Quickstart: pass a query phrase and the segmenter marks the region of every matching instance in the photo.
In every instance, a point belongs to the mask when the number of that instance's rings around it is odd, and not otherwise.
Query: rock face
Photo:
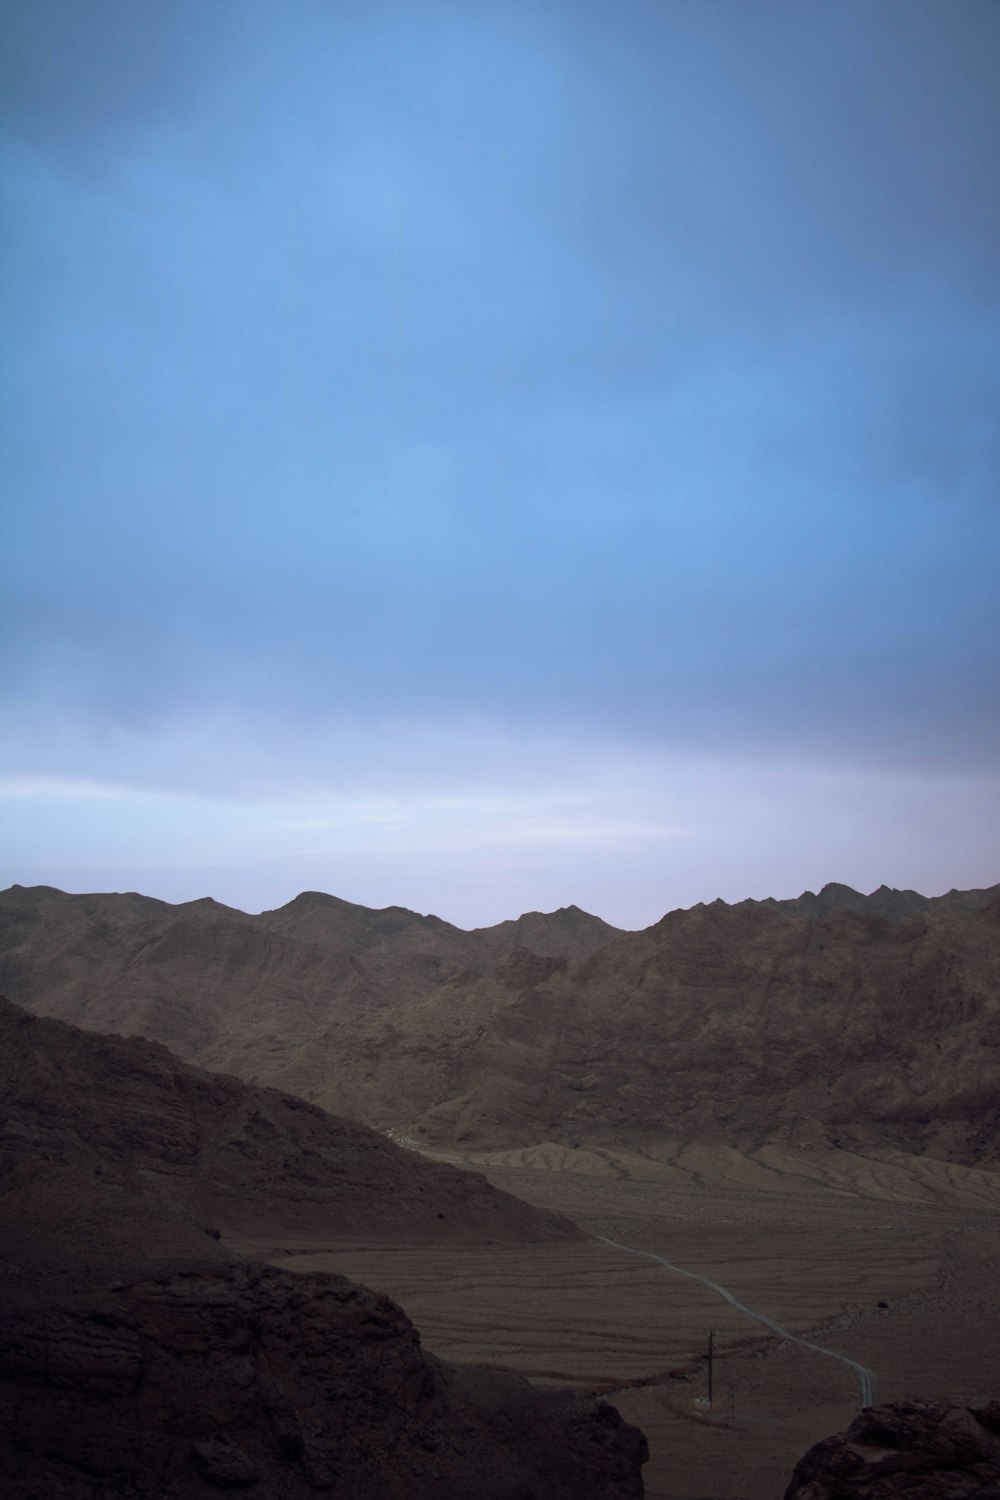
[[[361,1233],[388,1238],[538,1241],[581,1237],[575,1226],[562,1216],[533,1208],[490,1186],[482,1175],[423,1159],[364,1126],[336,1118],[301,1099],[186,1066],[162,1045],[93,1034],[51,1019],[37,1018],[0,998],[0,1171],[7,1190],[0,1198],[0,1220],[49,1221],[55,1233],[73,1195],[82,1193],[91,1219],[100,1200],[113,1227],[126,1200],[133,1216],[141,1207],[175,1223],[237,1236],[348,1237]]]
[[[356,1102],[365,1095],[373,1058],[362,1063],[360,1076],[347,1079],[341,1096],[324,1054],[337,1046],[342,1025],[370,1026],[373,1015],[490,973],[528,939],[541,956],[579,959],[596,951],[619,932],[576,908],[547,915],[535,913],[474,934],[394,906],[377,912],[316,892],[305,892],[281,909],[252,917],[207,899],[174,906],[139,895],[70,896],[47,887],[14,887],[0,894],[0,991],[29,1008],[87,1028],[162,1041],[184,1058],[208,1068],[288,1088],[340,1112],[367,1118]]]
[[[783,1500],[996,1500],[1000,1495],[1000,1403],[993,1401],[981,1407],[971,1408],[912,1402],[866,1409],[845,1432],[816,1444],[797,1465]]]
[[[952,893],[935,901],[885,889],[866,898],[841,886],[781,907],[781,903],[714,904],[673,912],[646,931],[617,935],[573,908],[470,934],[395,908],[373,913],[314,893],[257,918],[201,902],[175,908],[137,896],[75,897],[15,888],[0,899],[7,991],[25,1006],[94,1028],[150,1035],[191,1061],[279,1087],[349,1116],[431,1142],[493,1145],[554,1139],[678,1137],[728,1139],[743,1147],[776,1137],[796,1145],[903,1149],[968,1162],[1000,1161],[1000,902],[992,892]]]
[[[154,1496],[161,1500],[203,1500],[223,1490],[280,1500],[326,1494],[337,1498],[376,1496],[383,1500],[536,1500],[630,1500],[643,1494],[640,1470],[646,1455],[644,1439],[603,1402],[533,1391],[526,1382],[447,1367],[421,1350],[418,1334],[396,1304],[334,1275],[293,1275],[253,1263],[174,1264],[117,1274],[114,1284],[71,1292],[50,1277],[30,1283],[7,1268],[7,1294],[0,1317],[0,1487],[9,1500],[76,1500]]]

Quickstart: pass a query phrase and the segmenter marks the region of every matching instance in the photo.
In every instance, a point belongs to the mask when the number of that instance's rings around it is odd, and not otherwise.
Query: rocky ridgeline
[[[830,882],[817,893],[807,891],[797,898],[778,900],[771,898],[760,900],[749,899],[736,903],[738,907],[764,908],[816,920],[845,912],[897,920],[922,912],[969,911],[978,910],[1000,896],[1000,886],[963,891],[953,889],[942,896],[929,898],[911,889],[895,889],[883,884],[867,896],[842,883]]]
[[[791,902],[717,903],[676,911],[643,932],[620,933],[573,907],[470,933],[396,907],[376,912],[312,892],[257,918],[204,901],[174,907],[139,896],[69,896],[45,888],[7,891],[0,899],[0,971],[11,995],[27,1008],[94,1029],[153,1037],[190,1062],[284,1090],[344,1115],[430,1143],[482,1146],[657,1137],[727,1140],[742,1149],[771,1139],[812,1148],[896,1149],[970,1163],[999,1159],[1000,1107],[995,1084],[1000,1045],[1000,900],[996,888],[931,899],[883,888],[866,898],[839,885]]]

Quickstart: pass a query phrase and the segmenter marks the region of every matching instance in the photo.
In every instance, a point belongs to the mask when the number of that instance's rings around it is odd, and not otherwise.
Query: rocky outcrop
[[[783,1500],[997,1500],[1000,1495],[1000,1402],[994,1401],[975,1408],[913,1402],[868,1408],[842,1433],[816,1444],[798,1463]]]
[[[539,1394],[520,1380],[449,1368],[422,1351],[416,1330],[396,1304],[335,1275],[293,1275],[252,1263],[176,1264],[115,1272],[113,1283],[76,1293],[51,1276],[29,1281],[8,1267],[0,1330],[0,1487],[9,1500],[124,1500],[139,1496],[200,1500],[225,1490],[278,1500],[326,1494],[335,1497],[377,1496],[382,1500],[579,1500],[634,1500],[641,1495],[645,1440],[604,1403],[562,1394]]]

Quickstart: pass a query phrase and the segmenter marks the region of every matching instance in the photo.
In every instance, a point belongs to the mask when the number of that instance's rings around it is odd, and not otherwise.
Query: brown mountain
[[[572,905],[552,913],[531,912],[488,928],[474,929],[470,936],[479,940],[486,951],[495,956],[508,956],[518,950],[526,950],[543,957],[579,960],[589,956],[621,935],[621,931]]]
[[[436,1142],[490,1143],[590,1137],[722,1137],[752,1144],[776,1136],[796,1144],[886,1145],[971,1160],[997,1160],[1000,1116],[1000,905],[986,893],[955,893],[906,916],[848,910],[787,912],[770,903],[702,906],[672,913],[646,931],[606,940],[606,929],[572,910],[518,923],[471,934],[396,909],[375,913],[314,895],[256,919],[199,902],[175,909],[137,897],[75,897],[15,889],[4,895],[3,981],[22,1004],[97,1028],[146,1032],[200,1063],[284,1088],[350,1115]],[[582,959],[565,949],[580,920],[596,947]]]
[[[533,913],[496,927],[466,932],[432,916],[424,916],[396,907],[373,911],[318,892],[305,892],[283,907],[254,917],[207,899],[173,905],[139,895],[68,895],[50,887],[13,887],[0,894],[0,985],[20,1000],[33,993],[59,997],[45,1010],[76,1023],[169,1041],[185,1056],[199,1056],[219,1024],[212,1014],[229,1006],[228,985],[240,974],[242,1012],[263,1023],[267,1016],[296,1025],[300,1010],[315,1016],[326,1011],[335,996],[339,1016],[400,1003],[468,971],[486,971],[519,946],[543,955],[576,959],[591,955],[620,932],[574,907],[551,914]],[[86,983],[90,975],[100,975],[101,995],[96,996]]]
[[[233,1257],[218,1231],[392,1234],[389,1212],[409,1241],[446,1234],[541,1238],[575,1232],[567,1222],[515,1202],[476,1176],[437,1167],[298,1101],[186,1067],[161,1046],[84,1033],[1,1002],[0,1024],[0,1490],[14,1500],[106,1500],[107,1495],[195,1500],[228,1488],[281,1500],[302,1500],[318,1492],[409,1500],[639,1498],[645,1441],[606,1404],[567,1394],[540,1394],[520,1380],[450,1367],[421,1351],[419,1335],[397,1305],[337,1275],[297,1275]]]
[[[886,1145],[969,1160],[997,1160],[1000,1139],[1000,903],[980,911],[929,913],[895,921],[846,913],[810,922],[771,911],[710,907],[674,913],[646,932],[625,936],[581,964],[544,971],[534,959],[509,987],[504,972],[398,1007],[389,1018],[375,1018],[362,1039],[343,1033],[339,1052],[343,1078],[376,1055],[379,1068],[356,1105],[373,1113],[407,1109],[409,1126],[432,1140],[473,1142],[642,1136],[723,1137],[745,1144],[778,1138],[794,1144]]]

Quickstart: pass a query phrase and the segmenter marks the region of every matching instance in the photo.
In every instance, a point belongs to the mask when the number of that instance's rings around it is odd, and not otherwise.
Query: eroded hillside
[[[136,896],[74,896],[15,888],[3,896],[5,981],[22,1005],[91,1027],[153,1036],[190,1060],[303,1096],[333,1110],[429,1142],[463,1144],[656,1136],[895,1147],[971,1161],[996,1159],[1000,1113],[1000,906],[994,892],[953,893],[914,911],[911,892],[857,898],[893,911],[855,910],[841,887],[829,887],[791,912],[769,902],[701,906],[673,913],[642,933],[619,933],[574,908],[472,933],[396,908],[374,913],[315,893],[255,918],[204,901],[174,908]]]

